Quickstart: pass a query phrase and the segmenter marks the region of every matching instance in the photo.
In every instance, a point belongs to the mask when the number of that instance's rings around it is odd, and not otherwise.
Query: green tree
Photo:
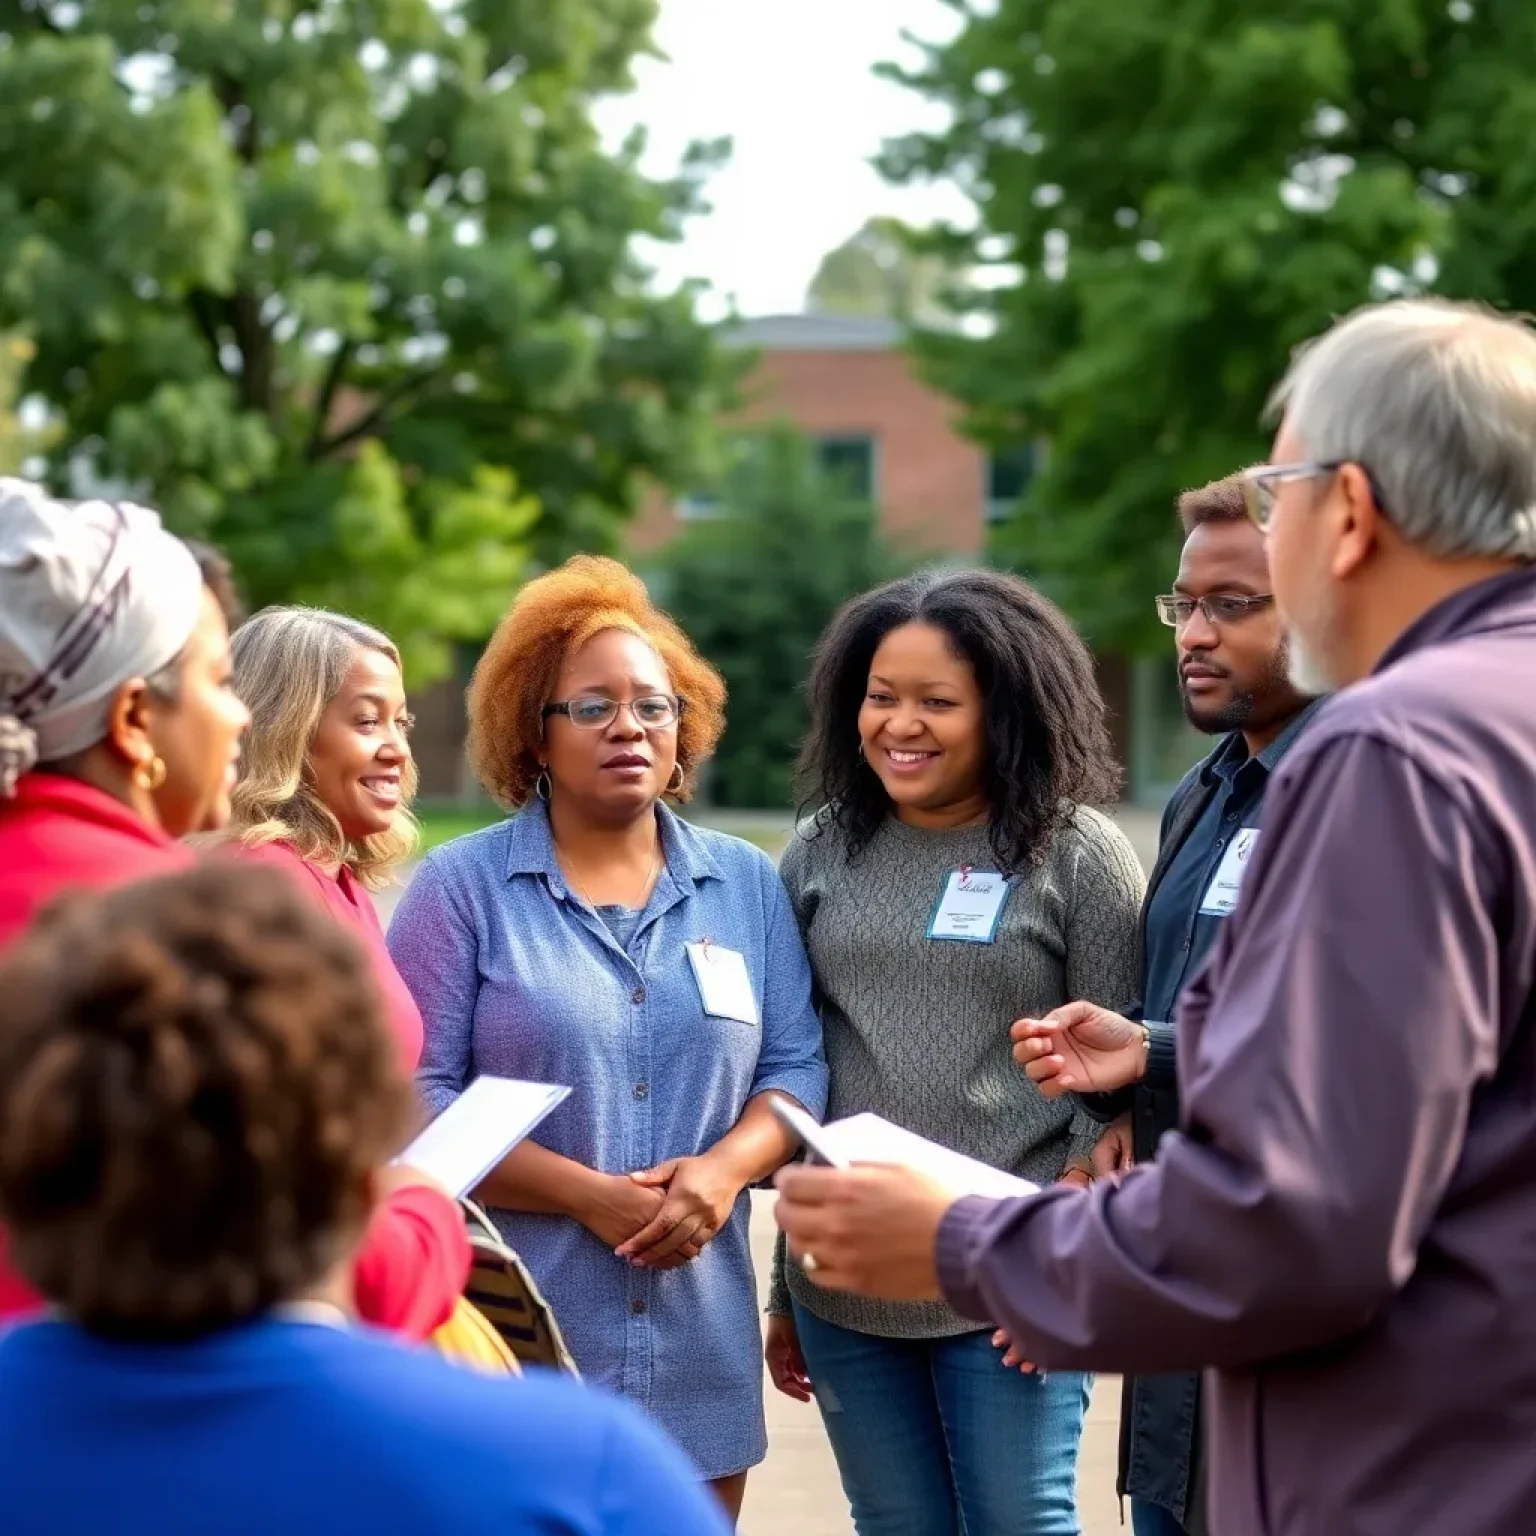
[[[1536,8],[1517,0],[1033,0],[999,0],[985,9],[948,0],[967,15],[959,34],[910,72],[888,72],[951,109],[951,127],[888,145],[883,166],[898,181],[954,174],[977,201],[978,228],[935,232],[956,260],[991,264],[997,283],[970,296],[977,335],[924,337],[919,349],[926,372],[967,404],[973,431],[996,445],[1043,433],[1052,451],[995,552],[1043,580],[1101,644],[1155,644],[1150,595],[1166,586],[1178,539],[1170,508],[1177,492],[1264,456],[1260,411],[1293,346],[1368,299],[1429,289],[1529,309],[1536,296]]]
[[[17,474],[28,451],[25,434],[15,414],[21,376],[32,355],[31,345],[23,337],[0,333],[0,475]]]
[[[701,147],[668,183],[640,175],[638,136],[616,155],[604,152],[591,117],[596,98],[628,87],[631,59],[649,45],[653,0],[0,0],[0,326],[22,322],[38,347],[25,382],[63,421],[50,470],[59,481],[83,471],[157,500],[178,528],[217,540],[231,553],[254,603],[295,597],[338,602],[400,630],[420,674],[442,671],[450,640],[483,637],[531,551],[542,560],[613,543],[646,478],[686,484],[724,379],[710,332],[695,321],[692,293],[653,297],[633,238],[675,238],[717,150]]]
[[[652,578],[656,593],[726,680],[729,689],[728,728],[713,765],[709,791],[716,804],[741,808],[779,807],[793,803],[792,767],[807,720],[803,688],[812,649],[828,621],[847,598],[897,574],[898,560],[882,545],[869,504],[850,500],[818,468],[806,441],[783,428],[744,440],[722,488],[718,514],[690,525],[662,554]]]
[[[874,218],[821,261],[807,295],[807,308],[814,313],[886,318],[905,323],[942,323],[948,311],[947,294],[956,277],[945,262],[921,249],[911,232],[895,218]]]

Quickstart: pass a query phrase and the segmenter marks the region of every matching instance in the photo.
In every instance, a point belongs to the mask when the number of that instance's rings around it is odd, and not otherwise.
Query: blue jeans
[[[1163,1506],[1146,1500],[1131,1498],[1131,1522],[1133,1536],[1185,1536],[1184,1526]]]
[[[800,1342],[859,1536],[1080,1536],[1075,1499],[1076,1461],[1091,1378],[1076,1372],[1026,1375],[1004,1367],[988,1331],[932,1340],[888,1339],[835,1327],[795,1306]]]

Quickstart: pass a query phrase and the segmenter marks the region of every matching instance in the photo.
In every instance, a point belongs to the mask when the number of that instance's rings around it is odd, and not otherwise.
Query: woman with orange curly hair
[[[687,824],[664,801],[684,801],[723,727],[724,684],[628,570],[611,560],[580,556],[522,589],[477,669],[469,694],[471,760],[484,786],[518,815],[429,855],[400,905],[388,937],[391,951],[422,1012],[426,1039],[418,1080],[431,1109],[441,1111],[481,1072],[570,1084],[574,1094],[482,1184],[480,1194],[551,1300],[582,1372],[640,1402],[680,1442],[735,1516],[749,1470],[766,1452],[746,1190],[785,1161],[793,1148],[763,1096],[776,1090],[821,1115],[827,1078],[806,958],[794,917],[772,862],[748,843]]]

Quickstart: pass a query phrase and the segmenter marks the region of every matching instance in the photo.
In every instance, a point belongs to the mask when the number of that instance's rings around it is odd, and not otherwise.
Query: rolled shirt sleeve
[[[475,922],[466,897],[454,886],[452,874],[429,855],[402,897],[388,931],[387,942],[391,957],[423,1016],[424,1041],[415,1081],[429,1114],[439,1115],[465,1090],[471,1076],[473,1024],[479,981],[478,943]]]
[[[1366,734],[1335,737],[1281,770],[1269,794],[1265,837],[1237,916],[1182,1005],[1193,1049],[1180,1062],[1183,1126],[1163,1140],[1156,1163],[1085,1192],[1055,1191],[1016,1201],[961,1200],[947,1215],[938,1243],[941,1277],[952,1304],[970,1316],[1006,1324],[1044,1366],[1151,1372],[1235,1366],[1328,1344],[1363,1328],[1414,1271],[1418,1248],[1460,1157],[1473,1092],[1496,1068],[1500,959],[1488,873],[1495,862],[1470,811],[1399,748]]]
[[[802,937],[782,881],[770,863],[763,861],[767,923],[761,1048],[750,1092],[752,1098],[772,1090],[791,1096],[819,1120],[826,1111],[828,1071],[823,1049],[822,1026],[813,1004],[811,973]]]

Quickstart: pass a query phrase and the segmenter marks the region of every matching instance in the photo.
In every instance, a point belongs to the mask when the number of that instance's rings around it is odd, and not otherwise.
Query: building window
[[[987,520],[993,524],[1006,520],[1026,493],[1039,467],[1039,451],[1036,444],[1030,443],[990,454],[987,463],[987,489],[986,510]]]
[[[876,472],[874,438],[864,435],[836,435],[817,438],[815,445],[817,460],[823,473],[839,484],[844,493],[857,501],[873,502],[875,498]]]
[[[715,491],[697,489],[678,499],[674,507],[675,514],[679,521],[685,522],[698,521],[718,517],[723,509],[722,499]]]

